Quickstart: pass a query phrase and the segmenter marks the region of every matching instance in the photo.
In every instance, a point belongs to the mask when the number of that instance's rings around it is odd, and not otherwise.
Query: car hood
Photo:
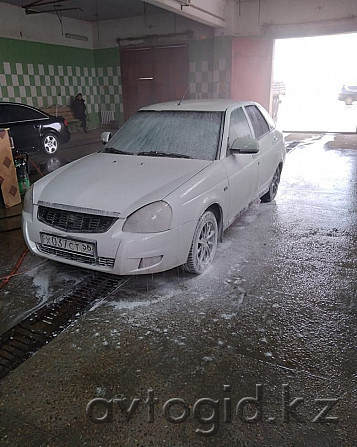
[[[59,205],[68,209],[79,208],[88,212],[102,211],[106,214],[125,218],[137,209],[148,203],[163,199],[169,194],[212,163],[212,161],[174,158],[122,155],[103,153],[96,153],[76,161],[57,170],[35,183],[34,192],[34,203],[41,203],[51,206]]]

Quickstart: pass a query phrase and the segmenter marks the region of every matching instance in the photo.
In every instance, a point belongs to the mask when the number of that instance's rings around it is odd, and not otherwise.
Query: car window
[[[255,135],[255,138],[258,139],[265,134],[270,130],[267,122],[260,111],[259,110],[255,105],[245,106],[245,108],[252,124]]]
[[[263,108],[262,107],[258,107],[259,112],[260,111],[267,122],[269,126],[270,130],[276,128],[276,125],[273,119],[267,111]]]
[[[133,154],[152,152],[152,156],[157,152],[164,154],[180,154],[191,158],[207,160],[215,160],[221,136],[222,117],[224,112],[186,111],[139,111],[128,120],[109,142],[107,146],[103,151],[104,152],[111,148]]]
[[[251,136],[251,131],[245,114],[242,108],[240,108],[233,110],[230,117],[229,138],[229,148],[233,144],[234,140],[239,137],[246,137]]]
[[[37,119],[43,119],[47,116],[38,111],[24,106],[18,105],[4,104],[6,105],[1,105],[1,110],[0,114],[2,118],[2,122],[10,122],[27,121]]]

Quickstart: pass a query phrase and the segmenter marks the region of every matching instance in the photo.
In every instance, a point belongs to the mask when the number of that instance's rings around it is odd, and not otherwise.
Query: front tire
[[[184,269],[190,273],[197,274],[203,273],[211,264],[214,258],[218,242],[218,224],[215,215],[210,211],[206,211],[200,218],[197,225],[193,238],[192,244],[186,264],[184,264]]]
[[[353,101],[353,98],[351,96],[347,96],[345,99],[345,104],[348,105],[352,105]]]
[[[46,154],[51,155],[55,154],[57,151],[59,147],[59,142],[58,138],[55,134],[51,133],[47,133],[42,139],[41,143],[42,149]]]
[[[269,189],[267,193],[266,193],[260,198],[262,202],[271,202],[275,197],[277,193],[279,184],[280,182],[281,171],[280,167],[278,167],[275,172],[273,176],[273,178],[269,186]]]

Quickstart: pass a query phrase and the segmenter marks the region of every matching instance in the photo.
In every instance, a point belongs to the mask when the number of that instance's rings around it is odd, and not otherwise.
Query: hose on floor
[[[9,282],[12,277],[16,275],[16,273],[20,267],[26,256],[29,251],[28,248],[26,248],[18,260],[15,266],[8,276],[6,276],[0,284],[0,289],[1,289]]]

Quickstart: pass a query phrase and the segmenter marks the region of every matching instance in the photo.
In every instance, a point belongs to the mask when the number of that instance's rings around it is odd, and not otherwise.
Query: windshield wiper
[[[183,154],[175,153],[171,153],[155,151],[143,151],[136,154],[139,156],[155,156],[162,157],[181,158],[185,158],[190,159],[191,157],[187,155]]]
[[[103,152],[108,153],[122,154],[127,155],[133,155],[133,153],[126,151],[109,147],[104,149]]]

